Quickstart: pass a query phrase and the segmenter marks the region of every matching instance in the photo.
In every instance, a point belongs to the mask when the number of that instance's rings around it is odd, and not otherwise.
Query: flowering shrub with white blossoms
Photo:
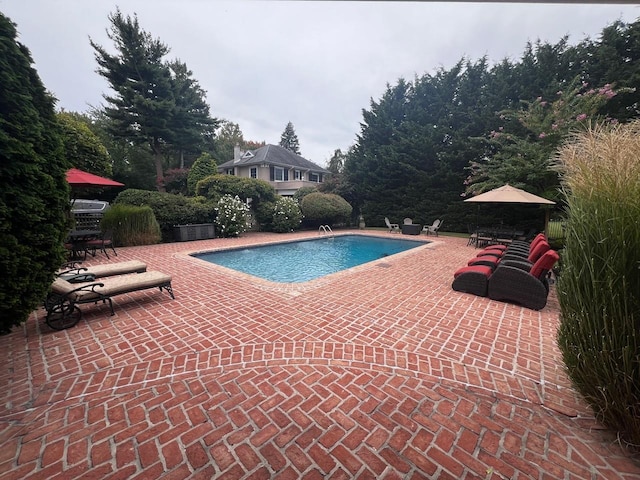
[[[277,199],[274,207],[273,222],[273,231],[275,232],[282,233],[291,231],[299,227],[303,217],[301,210],[297,201],[292,198],[282,197]]]
[[[222,237],[230,237],[239,235],[247,230],[247,215],[249,211],[249,207],[238,196],[224,195],[219,200],[215,209],[217,213],[216,224],[218,227],[218,231]]]

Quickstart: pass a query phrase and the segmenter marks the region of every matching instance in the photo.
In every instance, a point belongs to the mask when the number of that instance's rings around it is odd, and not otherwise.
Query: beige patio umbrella
[[[488,203],[504,203],[527,204],[554,205],[556,202],[535,195],[507,184],[475,196],[465,200],[465,202]],[[549,216],[549,210],[545,211],[545,232],[548,228]]]

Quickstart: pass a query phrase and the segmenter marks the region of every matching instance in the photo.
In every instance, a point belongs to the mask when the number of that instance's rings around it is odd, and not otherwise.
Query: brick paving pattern
[[[555,341],[559,308],[552,288],[549,305],[539,312],[451,291],[452,272],[475,254],[463,238],[431,237],[428,245],[304,284],[274,284],[191,258],[189,252],[318,236],[312,231],[285,235],[249,234],[238,239],[219,239],[118,249],[117,261],[140,259],[151,269],[172,274],[176,300],[154,289],[114,298],[115,317],[105,305],[83,305],[83,319],[75,328],[55,333],[44,324],[42,308],[34,313],[24,327],[0,338],[3,367],[0,373],[0,479],[144,478],[303,479],[639,479],[640,464],[616,442],[615,435],[603,429],[569,385]],[[106,263],[100,254],[86,263]]]

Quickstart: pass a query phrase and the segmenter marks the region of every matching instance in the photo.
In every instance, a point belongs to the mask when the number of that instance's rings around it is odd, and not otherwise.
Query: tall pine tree
[[[111,25],[108,35],[115,45],[118,54],[111,55],[102,47],[91,41],[99,67],[98,73],[107,79],[115,95],[104,97],[108,104],[104,113],[112,120],[108,125],[111,134],[135,144],[146,144],[152,153],[158,189],[162,190],[164,154],[172,147],[180,153],[195,145],[199,146],[212,135],[218,122],[209,116],[209,108],[204,99],[204,92],[191,75],[185,64],[177,60],[168,63],[163,60],[170,50],[165,44],[140,28],[137,17],[124,16],[118,9],[108,17]]]
[[[205,93],[197,81],[191,78],[192,73],[185,64],[177,59],[169,63],[172,75],[175,103],[175,108],[172,118],[171,127],[174,134],[174,148],[178,151],[180,162],[180,168],[184,168],[184,153],[198,153],[203,150],[205,137],[213,137],[219,121],[211,118],[209,106],[205,100]]]
[[[279,145],[286,149],[291,151],[296,154],[300,155],[299,141],[294,129],[292,122],[288,122],[284,131],[281,136]]]
[[[123,137],[134,143],[146,143],[152,152],[158,183],[163,177],[163,146],[174,141],[174,133],[170,127],[170,119],[175,107],[170,68],[163,61],[163,57],[170,51],[167,46],[141,29],[137,17],[124,16],[118,8],[115,13],[108,15],[111,26],[108,36],[115,44],[118,54],[112,56],[102,47],[91,41],[99,67],[98,73],[106,78],[115,95],[104,97],[109,105],[105,109],[106,115],[112,119],[111,132],[115,137]]]

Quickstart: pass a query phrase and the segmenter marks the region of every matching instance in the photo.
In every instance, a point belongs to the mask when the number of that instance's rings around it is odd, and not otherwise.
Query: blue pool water
[[[420,241],[357,235],[345,235],[308,240],[216,252],[193,254],[197,258],[272,281],[294,283],[304,282],[420,246],[426,243]]]

